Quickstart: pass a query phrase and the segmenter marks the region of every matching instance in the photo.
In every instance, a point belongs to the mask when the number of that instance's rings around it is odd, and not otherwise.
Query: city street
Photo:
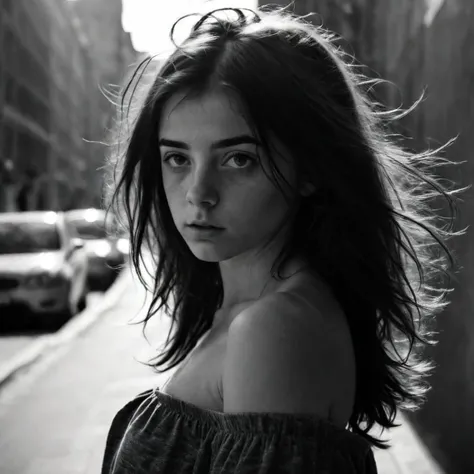
[[[131,271],[125,271],[104,299],[112,299],[106,309],[96,316],[95,322],[74,338],[65,338],[66,342],[57,345],[30,367],[21,372],[0,389],[0,473],[8,474],[97,474],[100,470],[106,435],[113,417],[119,408],[141,391],[161,385],[168,376],[156,374],[138,362],[148,360],[153,352],[153,347],[159,348],[164,342],[169,327],[165,318],[157,318],[147,329],[148,344],[142,334],[142,326],[128,324],[140,318],[146,305],[146,293],[139,283],[131,277]],[[380,474],[402,473],[435,474],[442,472],[432,462],[409,425],[402,419],[403,426],[390,433],[395,446],[387,452],[375,452]]]
[[[75,339],[56,348],[2,387],[0,394],[0,473],[5,474],[98,473],[107,431],[114,413],[128,400],[143,389],[160,383],[160,378],[134,359],[147,360],[149,347],[141,333],[141,327],[127,325],[128,321],[138,314],[144,301],[144,291],[129,280],[126,293],[121,294],[110,311],[100,314],[95,324]],[[164,325],[155,324],[150,340],[159,340],[166,335]]]
[[[374,450],[379,474],[474,474],[474,331],[472,277],[474,262],[472,247],[474,148],[474,48],[474,0],[381,1],[261,0],[142,0],[6,0],[0,2],[0,474],[99,474],[110,423],[118,410],[140,392],[162,385],[171,374],[156,374],[146,363],[159,355],[170,329],[167,316],[155,314],[144,336],[142,320],[152,299],[128,266],[138,247],[155,248],[175,265],[171,281],[190,276],[187,291],[206,294],[206,263],[195,279],[193,265],[179,256],[185,241],[197,260],[210,260],[196,251],[215,239],[215,260],[229,259],[225,302],[254,297],[265,259],[250,259],[243,275],[238,266],[278,221],[288,230],[288,254],[301,256],[348,314],[356,359],[356,408],[351,419],[385,421],[382,411],[406,400],[417,413],[397,412],[396,429],[372,434],[391,443],[389,450]],[[347,379],[328,356],[325,368],[337,382]],[[262,167],[260,137],[270,145],[266,158],[272,173]],[[415,344],[407,357],[395,348],[407,339]],[[283,380],[284,361],[268,372]],[[271,292],[268,280],[259,296]],[[220,257],[220,235],[227,250]],[[237,357],[248,352],[243,342]],[[343,365],[353,366],[351,353]],[[298,341],[294,355],[305,348]],[[300,370],[312,356],[305,355]],[[182,220],[188,227],[172,226]]]
[[[0,334],[0,365],[6,363],[24,350],[38,339],[48,335],[50,333],[31,329],[25,329],[21,331],[5,331]],[[87,301],[87,306],[91,307],[97,304],[103,296],[103,292],[92,292],[88,294]]]

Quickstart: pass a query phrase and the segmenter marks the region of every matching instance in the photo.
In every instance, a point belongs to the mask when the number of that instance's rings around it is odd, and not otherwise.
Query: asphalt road
[[[23,330],[21,331],[12,331],[0,333],[0,365],[8,362],[13,357],[17,355],[41,337],[48,334],[48,333],[35,330]],[[88,294],[87,303],[88,307],[97,304],[103,296],[104,292],[92,292]]]
[[[5,386],[0,392],[0,474],[36,474],[99,473],[106,434],[113,416],[120,407],[139,392],[161,383],[163,376],[158,376],[136,360],[146,360],[154,351],[142,336],[141,327],[128,325],[128,321],[139,313],[144,302],[145,294],[143,290],[131,283],[107,312],[98,315],[96,323],[78,337],[56,348]],[[163,342],[167,332],[166,321],[156,321],[147,333],[151,341],[158,345]]]

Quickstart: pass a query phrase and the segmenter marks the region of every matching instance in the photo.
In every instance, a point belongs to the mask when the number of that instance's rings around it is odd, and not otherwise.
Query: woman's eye
[[[187,163],[187,158],[181,155],[177,154],[168,154],[167,156],[166,154],[164,161],[174,168],[185,166]]]
[[[252,158],[244,154],[240,153],[235,153],[237,154],[233,154],[226,160],[226,164],[228,164],[233,168],[247,168],[248,166],[252,165],[255,160]]]

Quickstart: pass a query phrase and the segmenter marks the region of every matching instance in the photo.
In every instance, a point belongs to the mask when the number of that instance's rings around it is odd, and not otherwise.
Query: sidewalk
[[[387,450],[381,450],[375,449],[374,452],[379,474],[445,474],[441,468],[431,456],[407,419],[401,413],[396,420],[401,426],[393,429],[383,438],[390,440],[391,447]]]
[[[0,474],[99,474],[106,437],[113,416],[128,401],[141,391],[161,385],[169,374],[157,375],[136,360],[145,361],[153,354],[152,349],[143,337],[141,325],[133,326],[127,323],[144,308],[145,290],[126,272],[124,286],[115,292],[115,299],[97,313],[89,315],[89,325],[79,331],[65,330],[62,343],[49,346],[49,352],[38,360],[29,370],[15,378],[14,383],[6,384],[0,392]],[[402,418],[402,427],[394,429],[388,434],[394,445],[389,451],[374,451],[380,474],[441,474],[441,470],[433,463],[407,422]],[[153,347],[160,347],[168,334],[168,321],[158,318],[148,326],[147,334]]]

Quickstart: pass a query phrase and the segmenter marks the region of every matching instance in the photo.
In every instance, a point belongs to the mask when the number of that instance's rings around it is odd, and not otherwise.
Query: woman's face
[[[210,262],[219,262],[260,249],[272,233],[284,225],[288,205],[279,189],[268,179],[259,162],[257,149],[262,160],[262,165],[267,171],[267,158],[239,109],[238,101],[225,91],[211,91],[200,97],[186,98],[184,94],[173,96],[164,109],[160,121],[159,138],[163,184],[169,206],[175,225],[193,253],[198,259]],[[290,184],[294,183],[293,170],[290,161],[276,155],[275,160],[281,173]]]

